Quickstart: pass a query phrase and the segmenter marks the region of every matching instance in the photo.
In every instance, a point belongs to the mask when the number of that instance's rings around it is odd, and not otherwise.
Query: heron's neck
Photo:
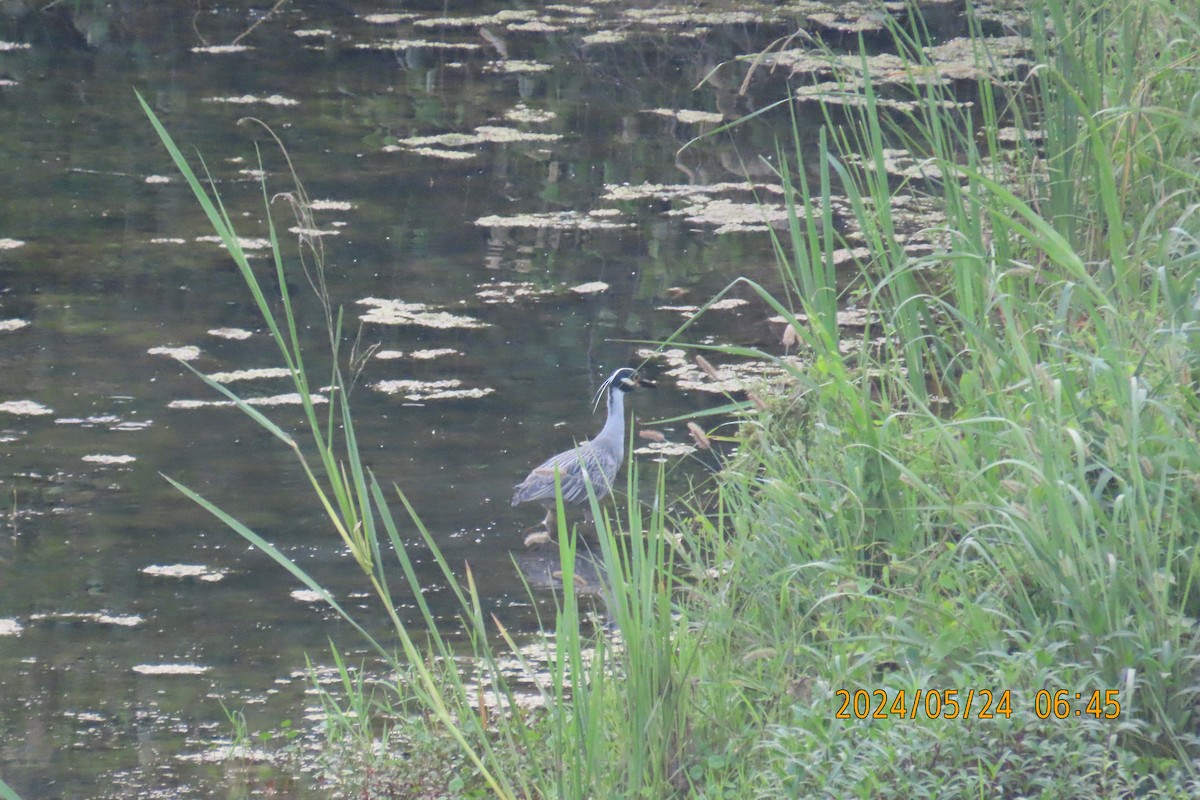
[[[624,392],[614,387],[609,389],[607,403],[607,418],[604,426],[595,439],[611,443],[619,451],[623,449],[625,436],[624,431]]]

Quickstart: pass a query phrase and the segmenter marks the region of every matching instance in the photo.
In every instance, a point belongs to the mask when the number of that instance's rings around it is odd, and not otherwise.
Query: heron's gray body
[[[530,472],[523,482],[515,487],[512,505],[528,502],[553,502],[555,497],[555,472],[557,471],[564,502],[583,504],[588,500],[586,481],[590,481],[597,498],[603,498],[610,492],[624,455],[624,390],[614,385],[608,392],[607,419],[600,433],[592,439],[551,457]]]

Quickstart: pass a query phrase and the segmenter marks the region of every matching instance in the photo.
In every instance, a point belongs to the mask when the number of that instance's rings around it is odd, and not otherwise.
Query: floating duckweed
[[[0,52],[4,52],[18,50],[26,50],[31,49],[31,45],[27,43],[17,43],[0,40]]]
[[[53,410],[39,403],[29,400],[16,400],[0,402],[0,412],[21,416],[38,416],[52,414]]]
[[[385,152],[401,150],[413,153],[419,155],[447,160],[463,160],[475,158],[478,153],[467,151],[460,151],[448,150],[426,147],[404,148],[392,148],[384,147]]]
[[[287,405],[302,405],[302,397],[297,393],[286,393],[278,395],[260,397],[242,398],[247,405],[259,407],[271,407]],[[196,400],[184,399],[171,401],[167,405],[168,409],[189,410],[203,408],[224,408],[237,406],[233,400]],[[311,394],[310,401],[314,404],[321,404],[329,402],[327,398],[318,394]]]
[[[0,636],[16,636],[22,633],[23,627],[18,620],[10,618],[0,618]]]
[[[328,29],[303,29],[293,31],[293,35],[302,38],[321,38],[333,36],[333,31]]]
[[[144,183],[153,185],[170,183],[172,179],[168,176],[156,175],[149,175],[144,178]]]
[[[365,298],[357,301],[359,305],[375,306],[371,310],[359,317],[362,321],[380,324],[397,325],[415,325],[432,328],[447,329],[473,329],[489,327],[487,323],[468,316],[433,310],[421,303],[407,303],[399,300],[374,298]]]
[[[191,345],[174,347],[160,346],[148,349],[147,353],[153,355],[161,355],[168,356],[183,361],[191,361],[197,359],[201,355],[201,351],[199,347]]]
[[[226,576],[224,570],[214,569],[204,565],[178,564],[170,565],[152,565],[142,568],[141,573],[156,577],[183,578],[195,578],[207,582],[218,582]]]
[[[386,25],[395,24],[415,19],[420,15],[413,13],[375,13],[366,15],[362,19],[366,22],[371,24]]]
[[[671,117],[684,124],[715,123],[719,123],[724,119],[724,115],[720,113],[695,110],[674,110],[663,108],[645,110],[645,113],[661,116]]]
[[[22,329],[30,324],[27,320],[16,318],[11,319],[0,320],[0,332],[10,332]]]
[[[251,331],[237,328],[219,328],[207,330],[207,333],[215,337],[233,340],[245,340],[253,335]]]
[[[788,209],[778,204],[756,203],[739,203],[725,198],[705,199],[696,197],[697,202],[683,208],[666,212],[672,216],[684,216],[688,221],[696,224],[716,226],[715,233],[719,235],[733,232],[756,231],[767,231],[773,222],[786,222],[789,218]],[[801,213],[803,209],[796,209],[797,213]]]
[[[36,613],[29,616],[30,621],[43,622],[88,623],[122,627],[135,627],[142,624],[145,620],[139,615],[115,615],[104,612],[48,612],[46,613]]]
[[[309,208],[313,210],[325,210],[348,211],[354,209],[354,204],[348,201],[343,201],[328,199],[322,199],[318,200],[314,200],[309,203]]]
[[[151,244],[186,244],[187,240],[176,237],[156,237],[149,240]]]
[[[119,422],[120,418],[114,415],[96,415],[83,418],[59,418],[55,419],[55,424],[60,425],[79,425],[83,427],[95,427],[99,425],[110,425],[108,424]]]
[[[593,281],[571,287],[570,291],[580,294],[592,294],[605,292],[610,288],[608,284],[602,281]]]
[[[456,147],[487,143],[538,142],[555,142],[562,138],[560,134],[551,134],[527,132],[513,128],[494,126],[480,126],[471,134],[453,132],[428,136],[414,137],[398,140],[399,147],[418,148],[431,146]],[[384,151],[394,150],[396,146],[384,147]]]
[[[172,675],[200,675],[209,672],[212,667],[188,663],[179,663],[177,664],[142,664],[133,666],[132,671],[139,674],[159,676]]]
[[[25,241],[9,238],[0,238],[0,250],[15,249],[25,245]]]
[[[515,282],[501,281],[488,284],[482,284],[478,286],[475,296],[488,304],[510,304],[526,299],[534,300],[554,293],[552,289],[542,288],[530,282]]]
[[[556,118],[556,113],[551,111],[545,110],[532,109],[522,103],[505,112],[504,117],[512,122],[530,124],[541,124],[549,122]]]
[[[492,15],[483,15],[471,17],[442,17],[421,19],[414,22],[414,27],[427,28],[447,28],[445,29],[476,27],[505,24],[510,22],[529,21],[537,18],[537,12],[531,9],[523,10],[509,10],[500,11]]]
[[[748,304],[747,300],[739,298],[725,298],[709,305],[707,310],[728,310],[740,307]],[[656,310],[676,312],[688,316],[692,315],[700,311],[700,307],[693,305],[665,305],[656,307]]]
[[[659,352],[652,349],[640,349],[637,356],[648,359],[652,358],[664,360],[669,368],[663,374],[675,379],[676,386],[680,389],[722,394],[743,393],[764,381],[781,378],[786,374],[783,368],[773,363],[764,361],[749,361],[713,367],[712,376],[695,364],[682,349],[675,348]],[[790,363],[799,363],[795,359],[787,358]]]
[[[514,22],[507,25],[507,30],[514,32],[537,33],[555,33],[567,31],[569,29],[562,25],[556,25],[548,23],[542,20],[533,20],[526,22]]]
[[[476,135],[480,137],[483,142],[501,143],[520,142],[556,142],[563,137],[559,134],[534,133],[507,127],[493,126],[480,126],[475,129]]]
[[[657,457],[655,460],[664,460],[668,457],[676,457],[688,455],[696,452],[696,447],[690,444],[665,442],[652,442],[633,450],[634,454]]]
[[[223,384],[246,380],[255,380],[285,378],[292,376],[289,368],[278,367],[274,368],[258,368],[208,374],[209,379]]]
[[[710,184],[659,184],[653,183],[631,184],[606,184],[601,199],[606,201],[623,202],[650,199],[667,200],[701,195],[706,196],[731,192],[764,192],[780,196],[785,192],[780,184],[762,184],[745,182],[722,182]]]
[[[453,399],[477,399],[493,393],[493,388],[462,388],[462,381],[458,379],[447,379],[426,381],[407,379],[385,380],[372,385],[374,389],[386,394],[402,395],[406,400],[417,402],[428,400]]]
[[[529,74],[550,71],[553,67],[546,63],[527,60],[498,60],[489,62],[483,68],[485,72],[509,74]]]
[[[475,43],[461,42],[443,42],[415,39],[398,39],[394,40],[385,40],[368,43],[355,43],[355,49],[395,51],[414,49],[449,50],[457,50],[476,51],[481,49],[481,45]]]
[[[138,459],[134,456],[125,454],[120,455],[100,454],[84,455],[81,460],[87,462],[108,465],[115,465],[133,463]]]
[[[906,86],[944,83],[955,80],[986,80],[997,81],[1012,77],[1031,62],[1025,57],[1029,46],[1027,41],[1018,36],[990,37],[983,45],[966,38],[952,39],[938,45],[923,48],[924,63],[916,63],[891,53],[877,54],[864,59],[857,54],[832,54],[810,49],[790,49],[764,56],[764,62],[788,67],[795,73],[819,74],[832,72],[844,76],[841,89],[857,90],[863,87],[863,66],[875,85],[890,83]]]
[[[444,357],[462,355],[461,351],[451,348],[433,348],[413,351],[409,353],[393,350],[381,350],[374,353],[374,358],[385,360],[409,359],[418,360],[431,360]]]
[[[605,230],[634,228],[634,223],[618,223],[595,218],[572,211],[564,211],[503,216],[495,215],[483,217],[476,220],[474,224],[484,227],[497,228],[533,228],[567,230]]]
[[[196,46],[190,48],[192,52],[196,53],[215,54],[225,54],[246,52],[252,48],[245,45],[230,44],[228,45],[218,45]]]
[[[431,360],[448,356],[461,355],[461,352],[452,348],[432,348],[410,352],[409,357],[415,360]]]
[[[325,597],[320,593],[312,590],[304,589],[297,589],[290,592],[290,597],[299,602],[313,603],[325,601]]]
[[[238,244],[244,250],[263,250],[271,248],[271,243],[269,239],[261,238],[238,238]],[[201,242],[215,243],[224,247],[224,242],[219,236],[213,235],[205,235],[196,237],[194,241]]]
[[[277,94],[264,97],[246,94],[241,96],[217,97],[204,98],[205,102],[241,105],[262,104],[276,106],[298,106],[300,101]]]
[[[628,33],[623,31],[607,30],[602,30],[582,37],[582,43],[585,45],[610,44],[615,44],[623,42],[628,38]]]

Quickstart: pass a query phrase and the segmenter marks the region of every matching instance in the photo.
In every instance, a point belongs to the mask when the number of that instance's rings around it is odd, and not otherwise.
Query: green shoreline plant
[[[240,268],[296,380],[316,456],[311,467],[296,439],[219,385],[214,385],[296,453],[328,515],[389,613],[402,654],[368,638],[398,675],[373,706],[395,732],[440,757],[452,749],[460,760],[441,790],[463,797],[1190,797],[1199,792],[1195,716],[1200,694],[1199,596],[1200,450],[1195,380],[1200,293],[1200,190],[1194,153],[1200,152],[1200,61],[1188,44],[1200,33],[1197,11],[1159,0],[1128,7],[1097,0],[1037,0],[1029,6],[1035,66],[1016,88],[978,80],[974,111],[947,105],[948,89],[912,78],[913,113],[883,110],[867,77],[860,111],[839,124],[826,115],[811,187],[798,134],[777,155],[790,212],[786,231],[776,239],[784,294],[738,279],[792,327],[807,363],[779,360],[790,380],[761,395],[765,411],[734,400],[719,411],[739,413],[741,447],[719,475],[713,492],[669,518],[660,475],[653,502],[616,517],[592,498],[615,636],[587,632],[573,586],[577,542],[558,510],[563,591],[541,637],[550,672],[535,709],[524,709],[499,663],[502,648],[524,659],[515,636],[484,614],[469,571],[451,569],[402,493],[400,503],[458,596],[467,652],[451,646],[425,605],[382,486],[360,464],[338,358],[341,316],[324,300],[334,358],[329,409],[322,419],[310,401],[278,240],[268,219],[284,319],[278,322],[219,202],[208,195],[147,105],[142,105]],[[836,719],[839,690],[879,692],[890,700],[945,689],[1010,691],[1011,715],[989,719]],[[901,190],[931,194],[947,215],[934,253],[914,258],[896,241],[891,199]],[[834,268],[833,251],[844,245],[830,219],[834,189],[844,192],[873,259],[849,279]],[[888,181],[883,150],[897,142],[937,166],[942,178],[920,186]],[[1079,701],[1062,720],[1037,697],[1117,690],[1122,713],[1115,719],[1093,719]],[[413,627],[397,614],[384,561],[391,545],[424,623]],[[350,619],[327,593],[277,550],[203,498],[179,488],[278,561]],[[849,291],[875,319],[852,349],[841,343],[836,311]],[[920,66],[926,34],[916,14],[910,28],[892,27],[896,49]],[[350,707],[373,708],[343,669]],[[1017,144],[1006,149],[996,136],[1001,120],[1013,122]],[[752,349],[693,346],[734,357],[767,355]],[[495,697],[499,714],[483,710],[483,692]]]

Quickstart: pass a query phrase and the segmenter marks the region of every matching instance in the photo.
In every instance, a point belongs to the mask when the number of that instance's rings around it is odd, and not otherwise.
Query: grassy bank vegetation
[[[1064,797],[1197,796],[1199,663],[1194,619],[1200,606],[1200,446],[1197,442],[1200,296],[1200,76],[1198,11],[1188,3],[1034,2],[1034,69],[1022,85],[1000,91],[983,80],[973,108],[949,107],[945,89],[913,81],[920,107],[902,121],[877,106],[869,83],[856,122],[830,128],[815,161],[787,148],[793,222],[779,243],[783,293],[751,286],[793,326],[803,363],[765,399],[766,410],[741,409],[739,451],[689,513],[668,517],[660,479],[655,503],[622,512],[594,502],[612,630],[586,624],[573,592],[565,592],[542,637],[546,678],[536,704],[518,696],[504,660],[530,653],[483,613],[470,576],[440,562],[461,603],[468,647],[451,647],[425,607],[398,530],[414,525],[438,553],[410,507],[361,467],[345,396],[335,391],[327,413],[306,405],[311,440],[302,443],[242,405],[300,457],[331,519],[393,620],[401,652],[376,644],[399,678],[368,688],[346,673],[346,697],[331,697],[330,756],[353,768],[342,789],[393,797]],[[937,168],[943,179],[924,185],[947,215],[934,254],[914,257],[896,240],[891,196],[915,189],[887,179],[883,150],[899,142]],[[305,397],[309,387],[287,301],[280,319],[237,245],[229,220],[169,146],[250,284]],[[845,193],[872,257],[850,284],[835,279],[830,194]],[[849,348],[837,326],[838,299],[854,293],[873,321]],[[297,566],[207,501],[192,495],[319,592]],[[425,622],[413,630],[396,611],[393,591],[417,599]],[[560,527],[563,584],[571,587],[575,539]],[[859,718],[852,698],[860,689],[886,719]],[[920,40],[920,26],[894,32],[901,49]],[[397,555],[408,585],[393,588],[390,549]],[[850,692],[849,719],[837,719],[841,689]],[[1001,124],[1016,127],[1015,146],[998,139]],[[328,309],[334,344],[340,340],[338,312]]]

